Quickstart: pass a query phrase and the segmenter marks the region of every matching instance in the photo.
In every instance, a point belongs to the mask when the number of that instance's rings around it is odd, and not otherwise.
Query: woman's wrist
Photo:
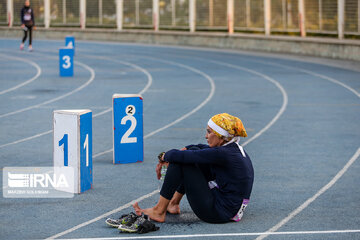
[[[164,163],[167,161],[164,161],[165,152],[161,152],[158,156],[158,159],[160,163]]]

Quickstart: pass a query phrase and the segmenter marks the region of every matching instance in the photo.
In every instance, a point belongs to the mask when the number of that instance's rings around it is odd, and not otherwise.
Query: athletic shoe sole
[[[123,232],[134,233],[138,231],[138,229],[129,229],[129,227],[125,225],[123,225],[125,226],[121,225],[117,228]]]
[[[111,226],[112,227],[117,228],[121,225],[114,224],[110,222],[107,220],[105,221],[107,225]]]

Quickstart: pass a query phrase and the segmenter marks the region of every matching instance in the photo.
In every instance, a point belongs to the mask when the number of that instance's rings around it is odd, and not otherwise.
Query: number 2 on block
[[[125,133],[121,139],[121,143],[136,143],[137,141],[137,137],[129,137],[134,130],[135,130],[137,123],[137,121],[135,117],[131,115],[126,115],[128,116],[123,117],[120,124],[125,125],[127,121],[131,121],[131,125],[130,127]]]
[[[68,134],[64,134],[63,138],[59,141],[59,146],[64,145],[63,149],[64,151],[64,166],[68,166]]]

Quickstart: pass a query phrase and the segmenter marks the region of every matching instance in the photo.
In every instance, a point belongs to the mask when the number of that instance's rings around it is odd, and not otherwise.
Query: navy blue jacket
[[[30,7],[26,7],[24,6],[21,10],[21,20],[22,24],[27,25],[25,26],[30,27],[35,25],[35,20],[32,8]]]
[[[199,147],[201,150],[190,150],[182,151],[174,149],[166,152],[164,160],[170,163],[182,163],[189,164],[194,163],[209,164],[211,169],[212,174],[219,188],[213,188],[212,191],[215,197],[215,207],[224,219],[230,219],[236,215],[242,204],[243,199],[250,199],[254,177],[254,170],[249,156],[245,153],[246,157],[243,156],[236,143],[232,143],[228,145],[211,148],[207,145],[200,144],[198,145],[192,145],[185,147],[188,149],[193,146]]]

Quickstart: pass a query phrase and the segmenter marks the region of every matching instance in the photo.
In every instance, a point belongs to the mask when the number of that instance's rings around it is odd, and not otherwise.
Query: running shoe
[[[125,225],[131,225],[135,222],[138,217],[135,213],[131,212],[130,214],[126,214],[122,215],[119,219],[113,219],[109,218],[104,222],[110,226],[117,228],[122,224]]]
[[[32,46],[29,46],[28,51],[30,52],[34,51],[33,50]]]
[[[133,233],[138,232],[140,226],[146,222],[147,221],[149,221],[147,215],[142,214],[142,215],[137,217],[136,221],[131,224],[119,224],[121,225],[117,228],[122,232]]]
[[[23,50],[24,49],[24,45],[23,42],[20,46],[20,50]]]

